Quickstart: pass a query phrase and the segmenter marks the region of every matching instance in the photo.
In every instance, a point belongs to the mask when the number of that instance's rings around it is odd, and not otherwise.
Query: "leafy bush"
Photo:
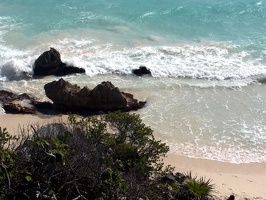
[[[188,190],[189,194],[189,196],[193,197],[195,199],[199,200],[203,199],[209,195],[210,195],[211,191],[213,190],[214,186],[215,185],[211,184],[211,180],[209,179],[206,180],[206,179],[202,177],[198,179],[196,174],[193,178],[191,171],[184,175],[186,178],[184,182],[183,181],[183,186]]]
[[[12,176],[12,169],[15,167],[15,163],[14,158],[15,160],[15,155],[12,151],[10,147],[11,143],[15,140],[16,142],[17,138],[16,137],[11,135],[7,132],[6,128],[2,129],[0,126],[0,184],[1,187],[0,192],[0,199],[4,199],[10,192],[11,187],[11,183],[10,180]]]
[[[36,126],[32,126],[33,133],[30,137],[27,135],[22,136],[21,141],[14,150],[4,149],[5,144],[14,139],[5,130],[0,132],[1,145],[0,198],[15,199],[96,199],[100,200],[109,199],[182,199],[180,195],[185,190],[188,197],[196,197],[192,188],[188,181],[184,185],[184,181],[180,182],[176,174],[170,184],[167,180],[167,176],[172,173],[173,168],[169,167],[163,171],[163,164],[160,159],[165,156],[169,149],[167,145],[154,138],[153,131],[142,122],[138,115],[118,112],[113,112],[102,116],[85,118],[73,115],[69,115],[69,120],[67,126],[61,123],[56,123],[40,127]],[[3,152],[8,152],[11,158],[6,159]],[[201,194],[200,198],[204,198],[209,191],[205,194]]]

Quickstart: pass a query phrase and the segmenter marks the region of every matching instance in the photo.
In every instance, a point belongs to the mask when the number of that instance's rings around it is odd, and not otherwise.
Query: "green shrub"
[[[49,126],[37,127],[39,126],[32,126],[33,133],[31,137],[26,136],[22,136],[21,141],[13,151],[8,148],[4,148],[10,141],[15,139],[8,134],[5,129],[0,131],[1,151],[0,191],[1,199],[93,199],[103,200],[108,199],[183,199],[185,193],[186,199],[191,199],[198,196],[201,197],[210,192],[208,182],[204,185],[202,180],[190,183],[187,176],[185,181],[180,181],[177,175],[173,176],[171,184],[165,180],[167,176],[172,173],[173,168],[169,167],[163,171],[163,164],[160,159],[165,156],[169,149],[167,145],[154,138],[152,130],[141,121],[139,115],[119,112],[114,112],[108,114],[95,117],[82,117],[74,115],[69,115],[69,120],[67,126],[63,124],[50,124],[54,129],[48,129]],[[197,192],[202,191],[202,185],[207,187],[204,194]],[[197,184],[201,184],[199,188]]]
[[[12,175],[12,170],[15,166],[15,162],[14,160],[16,155],[13,153],[10,147],[10,146],[12,142],[17,140],[17,138],[16,137],[11,135],[7,132],[6,128],[2,129],[0,126],[0,199],[5,199],[3,198],[7,197],[10,192],[11,188],[11,183],[10,179],[12,178],[13,174]]]
[[[208,196],[213,189],[215,185],[211,184],[211,180],[209,179],[206,180],[205,178],[201,177],[198,179],[196,174],[193,178],[191,171],[186,174],[187,179],[184,182],[185,187],[187,187],[190,193],[194,196],[195,196],[195,199],[203,199],[203,198]]]
[[[206,179],[202,177],[198,178],[196,174],[193,178],[191,171],[187,173],[183,174],[178,173],[177,172],[175,176],[178,181],[178,184],[176,190],[178,191],[175,195],[176,199],[184,199],[199,200],[203,200],[210,199],[212,190],[214,189],[214,185],[212,184],[210,179]]]

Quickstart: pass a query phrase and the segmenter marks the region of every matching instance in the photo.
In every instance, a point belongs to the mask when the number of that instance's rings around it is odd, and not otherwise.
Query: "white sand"
[[[66,121],[67,120],[67,116],[65,115],[59,116],[61,115],[55,116],[49,116],[43,117],[31,115],[20,115],[4,114],[0,115],[0,127],[5,128],[6,128],[9,133],[12,134],[17,134],[20,129],[20,128],[24,127],[26,128],[30,125],[32,124],[41,125],[49,123]]]
[[[196,159],[173,155],[174,154],[169,154],[165,159],[165,163],[170,165],[175,166],[175,171],[182,172],[186,172],[190,171],[194,174],[199,174],[197,175],[212,179],[212,183],[215,184],[215,190],[213,194],[216,198],[214,199],[220,199],[224,200],[232,194],[234,194],[237,200],[249,200],[247,199],[261,200],[266,199],[266,163],[233,164],[201,159]],[[4,114],[0,116],[0,127],[6,127],[10,134],[16,134],[20,127],[26,127],[30,124],[37,124],[41,125],[46,123],[66,121],[68,116],[51,116],[47,118],[42,118],[38,116],[28,115],[16,115]]]
[[[215,184],[215,190],[213,194],[216,198],[214,199],[220,199],[224,200],[232,194],[234,194],[237,200],[245,200],[249,199],[264,200],[266,199],[266,163],[258,163],[238,164],[234,164],[228,163],[209,160],[190,158],[169,154],[165,159],[165,163],[170,165],[175,166],[175,171],[185,173],[191,171],[193,175],[198,174],[198,176],[206,177],[206,179],[212,179],[212,183]]]

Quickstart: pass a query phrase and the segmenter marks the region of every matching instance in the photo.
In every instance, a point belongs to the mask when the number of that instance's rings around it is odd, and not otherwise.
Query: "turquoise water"
[[[154,0],[145,1],[135,0],[130,1],[120,0],[67,0],[47,1],[35,0],[0,0],[0,89],[5,89],[20,93],[27,92],[45,100],[43,84],[58,78],[50,77],[36,80],[25,77],[23,72],[32,73],[33,63],[40,54],[52,47],[56,48],[60,53],[63,61],[86,69],[86,74],[81,76],[69,76],[65,78],[76,84],[93,86],[102,81],[110,80],[122,90],[131,92],[142,100],[147,100],[147,106],[139,112],[144,121],[155,130],[156,135],[171,144],[171,151],[179,155],[217,160],[236,163],[251,162],[266,162],[266,141],[265,102],[266,94],[265,86],[257,81],[266,76],[266,1],[252,0]],[[130,71],[138,67],[143,64],[152,71],[152,77],[135,78]]]
[[[182,77],[216,79],[244,79],[244,82],[252,82],[256,76],[265,76],[266,50],[266,1],[243,0],[233,1],[226,0],[184,1],[160,0],[138,1],[83,1],[79,0],[59,1],[6,1],[0,0],[0,80],[9,80],[13,78],[7,71],[7,66],[14,68],[16,73],[23,71],[31,71],[34,60],[38,55],[52,46],[57,48],[67,61],[86,68],[89,76],[116,72],[128,74],[138,65],[147,65],[156,77]]]
[[[189,1],[185,0],[178,1],[166,0],[155,0],[143,1],[137,0],[128,2],[123,0],[101,1],[85,1],[80,0],[60,1],[39,1],[28,0],[26,1],[18,0],[16,1],[1,1],[1,5],[0,12],[2,17],[10,17],[12,21],[19,24],[18,30],[22,32],[29,37],[33,37],[44,32],[56,30],[66,30],[81,28],[112,30],[114,26],[123,26],[132,30],[132,34],[155,34],[164,37],[171,37],[177,39],[192,40],[205,38],[218,41],[232,41],[238,44],[247,44],[251,43],[258,48],[265,47],[264,35],[265,29],[265,15],[266,7],[264,1],[244,0],[236,0],[232,1],[226,0]]]

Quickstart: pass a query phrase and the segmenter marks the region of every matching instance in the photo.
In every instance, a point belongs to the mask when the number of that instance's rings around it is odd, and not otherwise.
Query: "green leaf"
[[[28,182],[32,181],[32,177],[28,175],[29,176],[25,176],[25,180]]]
[[[53,195],[55,193],[54,190],[50,189],[49,189],[48,193],[49,195]]]
[[[0,178],[4,178],[5,174],[4,171],[0,169]]]

